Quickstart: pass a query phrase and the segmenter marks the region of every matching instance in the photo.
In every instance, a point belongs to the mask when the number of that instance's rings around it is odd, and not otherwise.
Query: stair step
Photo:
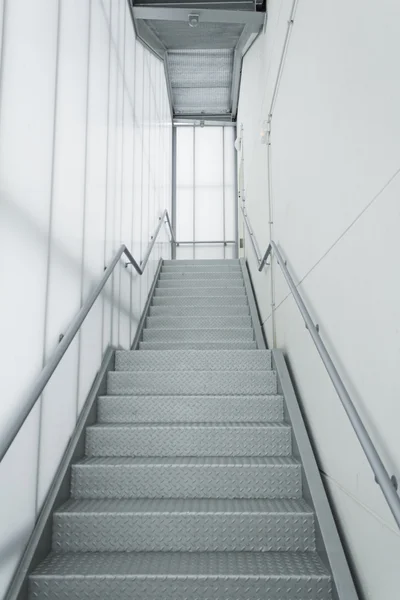
[[[251,328],[252,324],[250,316],[227,316],[211,317],[195,316],[187,317],[163,316],[159,317],[155,316],[151,316],[146,319],[146,328],[152,329],[156,328],[160,329],[165,328],[189,329],[220,328],[243,328],[241,327]]]
[[[215,280],[244,281],[240,270],[236,271],[212,271],[192,270],[194,269],[188,271],[184,270],[169,272],[165,272],[161,271],[159,281],[180,281],[188,279],[191,280],[211,281]]]
[[[163,274],[172,273],[170,274],[181,273],[211,273],[215,272],[222,273],[241,273],[241,268],[239,264],[227,265],[223,264],[209,265],[204,264],[196,265],[187,265],[163,265],[161,272]]]
[[[299,462],[292,457],[199,457],[115,458],[97,457],[87,458],[72,466],[72,497],[77,498],[139,498],[143,497],[184,498],[286,498],[297,499],[302,496],[302,468]]]
[[[231,294],[219,296],[217,295],[204,295],[200,296],[195,294],[190,296],[182,294],[178,296],[164,295],[155,295],[152,300],[152,306],[171,306],[175,307],[186,306],[194,307],[197,306],[206,307],[217,306],[221,307],[230,306],[248,306],[247,296],[242,292],[238,292],[233,289]]]
[[[115,351],[115,371],[168,371],[205,371],[209,370],[216,371],[224,371],[271,370],[271,351],[267,350],[233,350],[171,350],[148,352],[132,351]]]
[[[249,316],[249,307],[244,305],[240,306],[174,306],[151,306],[150,311],[150,316],[161,316],[184,317],[217,317],[240,316]]]
[[[236,423],[226,422],[222,423],[151,423],[116,425],[98,424],[88,427],[86,431],[86,454],[90,456],[129,457],[140,456],[144,457],[169,456],[289,456],[292,450],[291,437],[291,426],[279,423],[249,422]]]
[[[222,285],[222,282],[218,282],[219,286],[196,287],[192,286],[178,287],[157,287],[155,290],[155,297],[163,296],[161,297],[170,296],[193,297],[193,296],[209,298],[211,296],[224,296],[229,297],[232,301],[232,298],[240,295],[246,298],[244,287],[240,286],[232,287]],[[226,303],[230,304],[229,299]]]
[[[198,342],[194,340],[189,341],[159,342],[140,342],[139,349],[144,351],[153,350],[183,349],[185,348],[191,350],[225,349],[240,350],[238,349],[247,350],[256,349],[257,346],[255,341],[245,342],[241,340],[235,340],[224,342],[214,342],[210,341],[206,342]]]
[[[101,598],[117,598],[121,600],[131,600],[136,597],[142,600],[202,600],[206,599],[231,600],[263,600],[267,598],[305,600],[329,600],[331,596],[331,577],[317,554],[313,552],[296,553],[276,552],[230,552],[200,553],[160,552],[138,553],[121,552],[111,553],[53,553],[30,575],[30,592],[36,600],[84,598],[88,600],[97,600]]]
[[[163,266],[171,266],[179,268],[183,265],[188,266],[192,266],[197,267],[201,265],[208,266],[216,266],[220,265],[225,266],[236,266],[240,267],[239,259],[184,259],[180,260],[163,260]]]
[[[172,422],[236,422],[251,421],[283,422],[283,398],[279,396],[163,396],[102,396],[98,397],[97,414],[99,423],[110,423],[161,422],[165,421]]]
[[[205,552],[214,551],[292,551],[296,552],[315,551],[314,513],[303,500],[199,499],[146,499],[131,500],[70,500],[54,514],[53,527],[53,550],[59,552],[98,552],[171,551]]]
[[[222,328],[212,327],[214,328],[194,329],[185,328],[187,329],[160,328],[144,329],[143,334],[143,341],[193,341],[230,341],[234,340],[249,341],[254,341],[254,332],[251,327],[229,328]]]
[[[210,289],[216,288],[240,289],[244,289],[244,282],[242,277],[240,277],[225,279],[204,279],[186,278],[182,277],[178,279],[159,279],[156,289],[175,289],[180,290],[193,289],[201,289],[205,288]]]
[[[149,371],[116,371],[108,373],[107,384],[107,393],[111,395],[127,395],[132,394],[147,395],[226,395],[233,394],[238,395],[277,394],[276,372],[270,370],[242,371],[168,371],[152,371],[150,376]]]

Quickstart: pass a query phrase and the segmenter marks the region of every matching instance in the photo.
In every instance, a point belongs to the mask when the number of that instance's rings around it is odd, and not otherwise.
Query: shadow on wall
[[[1,199],[3,215],[7,210],[9,220],[18,223],[18,229],[22,227],[27,235],[35,238],[35,244],[44,244],[48,247],[49,235],[48,231],[43,229],[27,212],[23,210],[15,203],[5,199],[3,194]],[[56,255],[64,268],[76,278],[80,286],[80,279],[82,275],[82,260],[79,262],[71,256],[63,245],[59,241],[52,237],[51,240],[51,254]],[[89,280],[93,286],[100,282],[101,276],[93,277],[89,270],[83,271],[83,279]],[[113,305],[114,300],[112,291],[111,293],[104,288],[100,296],[107,300]],[[130,309],[125,303],[121,303],[118,307],[120,312],[127,316],[131,316]],[[49,284],[49,272],[47,272],[47,287]],[[29,266],[29,256],[25,261]],[[18,247],[13,251],[18,252]],[[71,321],[75,316],[71,315]],[[113,274],[109,279],[112,280]]]

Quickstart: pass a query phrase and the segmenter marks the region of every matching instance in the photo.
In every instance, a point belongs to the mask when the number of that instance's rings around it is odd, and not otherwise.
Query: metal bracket
[[[392,475],[390,478],[394,488],[397,492],[398,488],[398,481],[395,475]],[[376,483],[379,485],[379,482],[376,476],[374,478]]]

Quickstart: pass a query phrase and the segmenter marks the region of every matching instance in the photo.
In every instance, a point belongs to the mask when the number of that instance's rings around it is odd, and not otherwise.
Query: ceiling
[[[199,3],[175,0],[174,2],[166,0],[133,0],[133,15],[137,33],[141,40],[164,60],[169,85],[170,97],[174,118],[193,120],[198,119],[213,119],[234,121],[236,117],[242,59],[244,54],[253,42],[262,28],[265,16],[265,6],[250,0],[230,0],[226,3],[214,0],[209,0]]]

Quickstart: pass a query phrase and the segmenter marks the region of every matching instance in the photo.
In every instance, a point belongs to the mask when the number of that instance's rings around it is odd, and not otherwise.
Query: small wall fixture
[[[188,15],[188,22],[190,27],[197,27],[199,23],[199,14],[195,14],[193,13]]]

